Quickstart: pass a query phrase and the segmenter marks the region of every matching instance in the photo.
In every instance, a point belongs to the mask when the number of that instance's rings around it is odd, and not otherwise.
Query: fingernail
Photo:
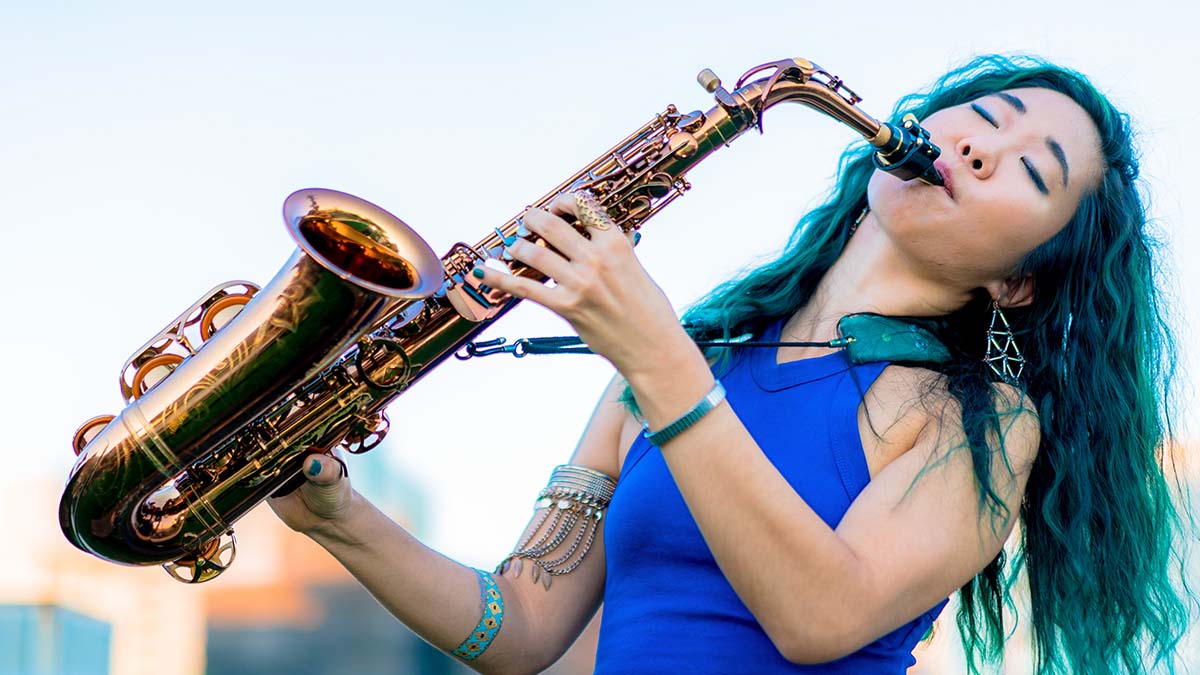
[[[502,252],[501,257],[503,261],[509,262],[513,261],[514,258],[507,247]]]
[[[485,274],[483,269],[479,267],[472,268],[472,275],[479,279],[484,278]]]
[[[317,476],[321,471],[321,463],[315,458],[313,458],[309,466],[308,471],[309,476]]]
[[[524,237],[530,234],[529,230],[525,226],[523,219],[519,219],[517,222],[518,226],[516,231],[516,235],[520,237]]]
[[[639,231],[635,231],[633,237],[633,244],[636,246],[639,242],[642,236],[640,232]]]

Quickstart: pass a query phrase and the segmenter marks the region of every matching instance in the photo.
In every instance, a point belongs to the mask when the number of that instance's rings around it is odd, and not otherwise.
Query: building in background
[[[112,627],[108,623],[54,605],[0,605],[0,675],[108,675]]]
[[[0,549],[0,675],[252,675],[285,672],[296,675],[411,673],[447,675],[472,672],[458,662],[424,643],[395,620],[320,547],[283,526],[264,506],[237,523],[239,549],[236,564],[218,580],[199,586],[180,585],[157,567],[131,568],[103,562],[76,550],[62,537],[57,520],[60,481],[25,482],[0,494],[0,510],[22,516],[10,519],[9,535],[19,544]],[[399,522],[418,534],[424,529],[425,501],[418,486],[387,464],[386,451],[353,460],[355,485]],[[937,623],[933,639],[917,648],[918,661],[909,675],[937,675],[966,672],[953,615],[957,604],[951,601]],[[592,672],[599,619],[598,615],[568,653],[546,673],[550,675],[577,675]],[[1032,673],[1026,603],[1018,597],[1022,620],[1006,648],[1006,675]],[[1200,673],[1200,633],[1193,631],[1179,649],[1181,663]],[[1200,487],[1200,463],[1193,463],[1190,481],[1193,492]],[[1191,579],[1200,578],[1200,557],[1191,556]],[[1200,509],[1200,502],[1193,493],[1193,508]]]
[[[0,675],[251,675],[255,673],[429,673],[433,675],[471,672],[459,663],[421,641],[387,613],[320,547],[288,529],[263,505],[237,523],[238,553],[230,570],[214,581],[194,587],[177,582],[156,566],[142,568],[114,565],[78,551],[62,536],[57,517],[62,480],[26,481],[0,493],[0,510],[13,515],[8,533],[18,545],[0,547]],[[353,460],[356,486],[400,523],[417,532],[424,528],[425,503],[418,485],[389,466],[383,451]]]
[[[0,644],[19,643],[20,650],[50,650],[36,655],[34,665],[40,668],[57,663],[58,670],[32,671],[36,674],[68,675],[102,673],[113,675],[204,675],[205,620],[202,594],[168,577],[162,569],[122,567],[82,553],[67,542],[59,527],[57,515],[63,481],[48,479],[8,483],[0,498],[0,511],[10,515],[5,533],[16,544],[0,547],[0,607],[6,607],[7,620],[0,622]],[[39,622],[38,627],[29,633],[29,621]]]

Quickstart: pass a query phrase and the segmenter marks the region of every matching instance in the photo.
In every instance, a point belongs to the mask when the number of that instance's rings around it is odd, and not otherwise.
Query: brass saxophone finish
[[[386,405],[519,302],[483,285],[469,271],[476,263],[505,267],[513,273],[545,282],[540,272],[504,258],[503,239],[514,235],[535,239],[523,228],[520,213],[473,245],[458,243],[439,259],[417,234],[381,208],[341,192],[314,189],[295,192],[284,202],[285,223],[299,247],[264,289],[238,281],[214,289],[139,350],[122,371],[122,388],[128,405],[116,418],[95,417],[78,430],[73,443],[79,456],[66,485],[59,512],[63,532],[76,547],[113,562],[135,565],[162,564],[179,580],[198,583],[217,576],[233,558],[233,522],[270,495],[300,484],[302,459],[312,449],[370,450],[387,434]],[[696,164],[761,122],[765,109],[786,101],[803,103],[847,124],[883,152],[895,151],[898,127],[881,124],[855,107],[860,99],[838,79],[803,58],[765,64],[747,73],[731,93],[707,70],[700,81],[718,102],[713,109],[682,114],[672,105],[528,207],[543,207],[561,193],[587,190],[625,232],[634,230],[691,187],[684,175]],[[749,76],[766,70],[772,74],[746,83]]]

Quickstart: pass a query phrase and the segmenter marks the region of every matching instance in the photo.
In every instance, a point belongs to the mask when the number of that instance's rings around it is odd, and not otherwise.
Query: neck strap
[[[861,313],[848,315],[838,321],[839,338],[822,342],[788,341],[754,341],[751,334],[720,340],[698,340],[694,343],[701,348],[744,348],[813,347],[845,349],[852,364],[887,361],[895,363],[924,364],[946,363],[951,358],[948,350],[930,331],[904,320],[876,314]],[[550,337],[522,338],[509,343],[505,337],[468,343],[454,356],[460,360],[466,360],[476,357],[507,353],[519,358],[532,354],[593,354],[578,336]]]

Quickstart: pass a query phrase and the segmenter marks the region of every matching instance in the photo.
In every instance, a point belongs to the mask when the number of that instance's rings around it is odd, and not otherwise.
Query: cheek
[[[951,202],[942,194],[877,172],[868,185],[868,200],[881,228],[893,245],[908,257],[956,278],[988,277],[1005,274],[1012,270],[1025,254],[1057,231],[1045,212],[1013,199],[980,200]]]
[[[964,214],[949,229],[948,235],[956,240],[956,246],[963,259],[955,263],[970,269],[981,277],[988,278],[1007,275],[1014,269],[1023,257],[1037,245],[1039,227],[1032,221],[1033,215],[1020,209],[1014,209],[1011,204],[983,205]]]
[[[1010,270],[1027,254],[1055,235],[1065,223],[1070,214],[1060,214],[1051,209],[1030,205],[1022,205],[1009,202],[987,204],[981,211],[976,234],[986,245],[989,260],[1001,270]]]

